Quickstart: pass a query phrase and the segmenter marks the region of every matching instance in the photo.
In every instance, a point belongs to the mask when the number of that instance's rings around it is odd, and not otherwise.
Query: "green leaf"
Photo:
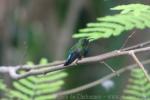
[[[56,95],[53,94],[60,90],[65,83],[63,79],[68,75],[65,71],[55,71],[57,72],[53,72],[42,75],[30,76],[26,78],[14,81],[13,84],[14,89],[10,90],[8,97],[11,98],[16,98],[20,100],[20,99],[23,100],[52,100],[56,98]],[[44,58],[42,58],[40,62],[41,65],[47,64],[48,62],[48,60]],[[28,64],[30,64],[31,67],[33,64],[33,62],[28,62]]]
[[[88,23],[86,28],[78,30],[80,31],[72,36],[74,37],[72,38],[86,38],[91,40],[89,41],[93,41],[102,38],[108,38],[112,36],[117,36],[121,34],[125,31],[127,31],[131,30],[135,28],[140,29],[150,28],[150,7],[149,5],[139,4],[131,4],[127,5],[121,5],[110,9],[113,10],[117,10],[122,11],[118,14],[112,15],[113,16],[108,16],[97,18],[97,21],[94,23]]]
[[[126,88],[125,89],[121,100],[149,100],[150,96],[150,86],[149,82],[145,76],[145,75],[141,69],[140,68],[136,68],[131,71],[131,76],[129,80],[129,82]]]

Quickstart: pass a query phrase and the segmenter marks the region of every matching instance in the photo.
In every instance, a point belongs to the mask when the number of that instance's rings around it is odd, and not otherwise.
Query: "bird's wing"
[[[84,49],[84,51],[83,56],[86,57],[89,51],[89,49],[88,48]]]
[[[70,53],[64,65],[65,66],[69,65],[70,64],[78,58],[79,54],[79,52],[73,52],[71,53]]]

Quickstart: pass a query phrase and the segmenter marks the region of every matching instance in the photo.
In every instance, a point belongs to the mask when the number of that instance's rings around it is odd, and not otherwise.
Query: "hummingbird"
[[[80,60],[84,57],[87,56],[88,51],[89,41],[88,39],[82,38],[84,39],[80,39],[69,51],[69,54],[65,63],[64,62],[64,66],[66,66],[70,64],[76,60]]]

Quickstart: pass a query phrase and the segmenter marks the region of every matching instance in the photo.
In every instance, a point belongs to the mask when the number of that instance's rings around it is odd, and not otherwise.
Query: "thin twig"
[[[19,68],[22,69],[37,69],[46,67],[55,66],[62,64],[64,64],[65,61],[64,60],[62,61],[56,61],[49,63],[45,65],[35,65],[31,67],[32,66],[28,66],[24,65],[24,67]],[[119,50],[121,51],[125,51],[133,49],[140,48],[146,46],[150,44],[150,41],[149,41],[142,43],[129,47],[121,49]]]
[[[44,65],[35,65],[31,67],[29,65],[28,67],[26,66],[20,69],[37,69],[46,67],[55,66],[59,65],[64,63],[66,61],[54,61],[54,62]],[[121,51],[127,51],[128,50],[140,48],[146,46],[150,44],[150,41],[149,41],[142,43],[132,46],[125,48],[119,50]]]
[[[103,64],[114,73],[116,73],[117,76],[119,76],[118,72],[117,74],[116,72],[111,66],[104,61],[100,62]]]
[[[97,62],[107,59],[112,58],[118,56],[124,55],[128,55],[131,50],[130,50],[128,51],[115,51],[108,53],[92,57],[83,58],[83,59],[78,61],[78,64],[91,63]],[[76,65],[77,64],[73,63],[67,66],[65,66],[62,64],[56,66],[46,67],[48,68],[43,68],[39,69],[31,70],[28,72],[26,72],[22,74],[18,75],[18,77],[12,77],[16,79],[20,78],[24,78],[28,76],[41,74],[51,72],[60,70],[68,68],[70,68]],[[141,52],[148,51],[150,50],[150,47],[143,47],[145,48],[141,48],[132,50],[133,51],[135,52],[133,53],[137,53]]]
[[[137,44],[137,45],[132,46],[125,48],[119,49],[122,51],[130,50],[143,47],[149,45],[150,45],[150,41],[148,41],[146,42]]]
[[[76,65],[75,63],[69,64],[71,65],[65,66],[63,64],[63,60],[61,63],[61,61],[57,63],[50,63],[46,65],[37,65],[30,67],[29,65],[17,66],[17,68],[14,66],[6,66],[0,67],[0,73],[3,73],[4,70],[5,73],[9,73],[10,77],[14,79],[18,79],[27,77],[33,75],[37,75],[50,72],[56,71],[68,68],[70,68]],[[101,61],[115,57],[119,56],[128,55],[131,50],[125,50],[127,51],[121,50],[117,50],[107,53],[91,57],[83,58],[83,59],[78,61],[78,64],[91,63],[93,63]],[[134,51],[134,53],[139,53],[147,51],[150,51],[150,47],[143,47],[141,48],[134,49],[131,51]],[[28,69],[30,70],[24,73],[18,73],[18,69],[19,70],[22,69]],[[37,67],[38,67],[38,69],[33,69]],[[14,69],[13,71],[9,69]],[[13,72],[14,74],[11,73]],[[5,67],[7,68],[4,68]]]
[[[20,58],[20,64],[22,65],[25,58],[27,54],[27,51],[28,47],[26,43],[26,42],[23,43],[24,47],[23,50],[24,48],[22,56]]]
[[[132,57],[136,63],[137,63],[144,73],[149,82],[150,82],[150,78],[148,74],[143,65],[136,56],[134,52],[135,51],[130,51],[129,53]]]
[[[97,79],[97,80],[84,85],[80,86],[79,87],[64,91],[59,92],[53,95],[56,96],[62,96],[71,94],[80,92],[84,90],[86,90],[95,86],[99,85],[104,81],[112,78],[116,76],[116,73],[112,73],[110,74],[109,74],[103,77],[104,78]],[[136,65],[138,64],[133,64],[128,66],[127,66],[120,69],[116,71],[119,75],[120,74],[124,72],[132,69],[138,66]],[[142,64],[145,64],[143,65],[148,64],[150,63],[150,58],[149,60],[143,61],[142,60]]]
[[[128,37],[125,41],[121,48],[121,49],[125,47],[129,40],[136,32],[137,31],[133,31]]]

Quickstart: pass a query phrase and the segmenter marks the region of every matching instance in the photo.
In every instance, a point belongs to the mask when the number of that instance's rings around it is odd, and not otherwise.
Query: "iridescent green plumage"
[[[77,59],[81,59],[81,58],[86,56],[88,52],[88,50],[89,40],[85,39],[81,39],[77,42],[79,43],[77,43],[70,49],[68,57],[64,65],[65,65],[65,66],[70,64]]]

